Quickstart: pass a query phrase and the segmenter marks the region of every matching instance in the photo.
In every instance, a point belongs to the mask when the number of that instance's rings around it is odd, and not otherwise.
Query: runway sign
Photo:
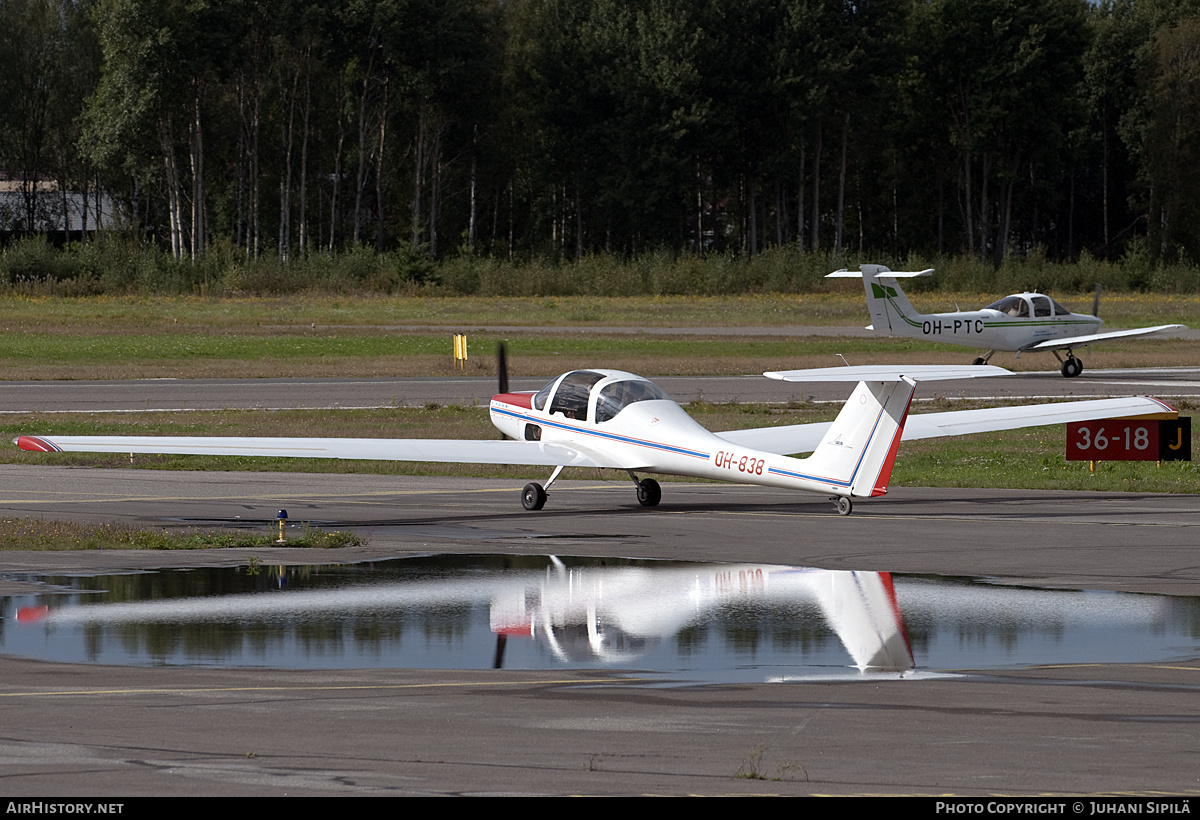
[[[1191,461],[1191,437],[1190,416],[1167,420],[1151,420],[1113,419],[1073,423],[1067,426],[1066,459],[1080,461],[1114,461],[1118,460],[1145,461]]]

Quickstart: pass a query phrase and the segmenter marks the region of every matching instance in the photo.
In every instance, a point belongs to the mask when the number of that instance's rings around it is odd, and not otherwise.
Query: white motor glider
[[[873,324],[867,328],[893,336],[917,338],[986,349],[987,353],[975,360],[975,364],[986,364],[996,351],[1016,352],[1017,356],[1026,351],[1050,351],[1059,360],[1063,377],[1077,377],[1083,370],[1082,362],[1074,355],[1074,349],[1103,341],[1145,335],[1186,328],[1178,324],[1102,332],[1097,332],[1104,322],[1095,315],[1075,314],[1045,294],[1023,293],[1008,296],[980,310],[922,315],[913,308],[898,283],[897,279],[932,275],[933,269],[918,271],[891,271],[882,265],[861,265],[859,273],[843,269],[830,274],[826,278],[862,278]],[[1067,353],[1065,359],[1057,354],[1061,349]]]
[[[566,466],[624,470],[636,484],[638,501],[647,508],[659,504],[662,487],[652,478],[637,479],[637,473],[666,474],[808,491],[829,495],[842,515],[851,513],[852,498],[884,495],[901,439],[946,436],[1122,416],[1175,415],[1175,411],[1158,400],[1144,397],[907,415],[917,382],[1005,375],[1009,372],[996,366],[846,366],[842,367],[767,373],[768,377],[789,381],[858,382],[834,422],[713,433],[703,428],[651,380],[616,370],[577,370],[556,377],[538,392],[501,392],[490,400],[491,421],[512,440],[74,436],[20,436],[13,441],[23,450],[34,451],[206,454],[529,465],[555,468],[546,484],[530,483],[521,492],[525,509],[540,510],[547,500],[547,491]],[[809,452],[807,459],[785,455]]]

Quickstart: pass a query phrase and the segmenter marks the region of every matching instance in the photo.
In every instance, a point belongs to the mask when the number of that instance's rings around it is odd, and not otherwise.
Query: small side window
[[[555,382],[551,381],[536,393],[532,401],[532,405],[535,409],[540,411],[544,410],[554,383]]]

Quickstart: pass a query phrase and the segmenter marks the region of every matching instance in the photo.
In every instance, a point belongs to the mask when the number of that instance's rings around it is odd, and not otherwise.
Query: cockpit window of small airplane
[[[1056,300],[1050,299],[1050,301],[1053,307],[1054,316],[1062,316],[1069,315],[1070,311],[1064,306],[1057,302]]]
[[[550,406],[550,413],[561,413],[569,419],[585,419],[587,415],[587,405],[591,387],[606,376],[602,374],[591,371],[576,371],[562,377]]]
[[[1016,317],[1029,317],[1029,309],[1028,302],[1021,296],[1010,296],[988,305],[986,309],[995,310]]]
[[[670,400],[670,396],[652,382],[639,380],[629,380],[611,383],[602,388],[597,396],[596,411],[596,423],[602,423],[612,419],[627,406],[633,403],[649,400]]]
[[[1034,307],[1034,313],[1035,317],[1048,317],[1052,315],[1051,300],[1045,296],[1033,296],[1032,300]]]

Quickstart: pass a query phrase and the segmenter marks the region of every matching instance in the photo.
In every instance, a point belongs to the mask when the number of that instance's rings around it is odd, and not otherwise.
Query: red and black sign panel
[[[1191,439],[1190,416],[1172,420],[1148,420],[1110,419],[1072,423],[1067,426],[1067,460],[1110,461],[1124,460],[1169,461],[1191,461]]]

